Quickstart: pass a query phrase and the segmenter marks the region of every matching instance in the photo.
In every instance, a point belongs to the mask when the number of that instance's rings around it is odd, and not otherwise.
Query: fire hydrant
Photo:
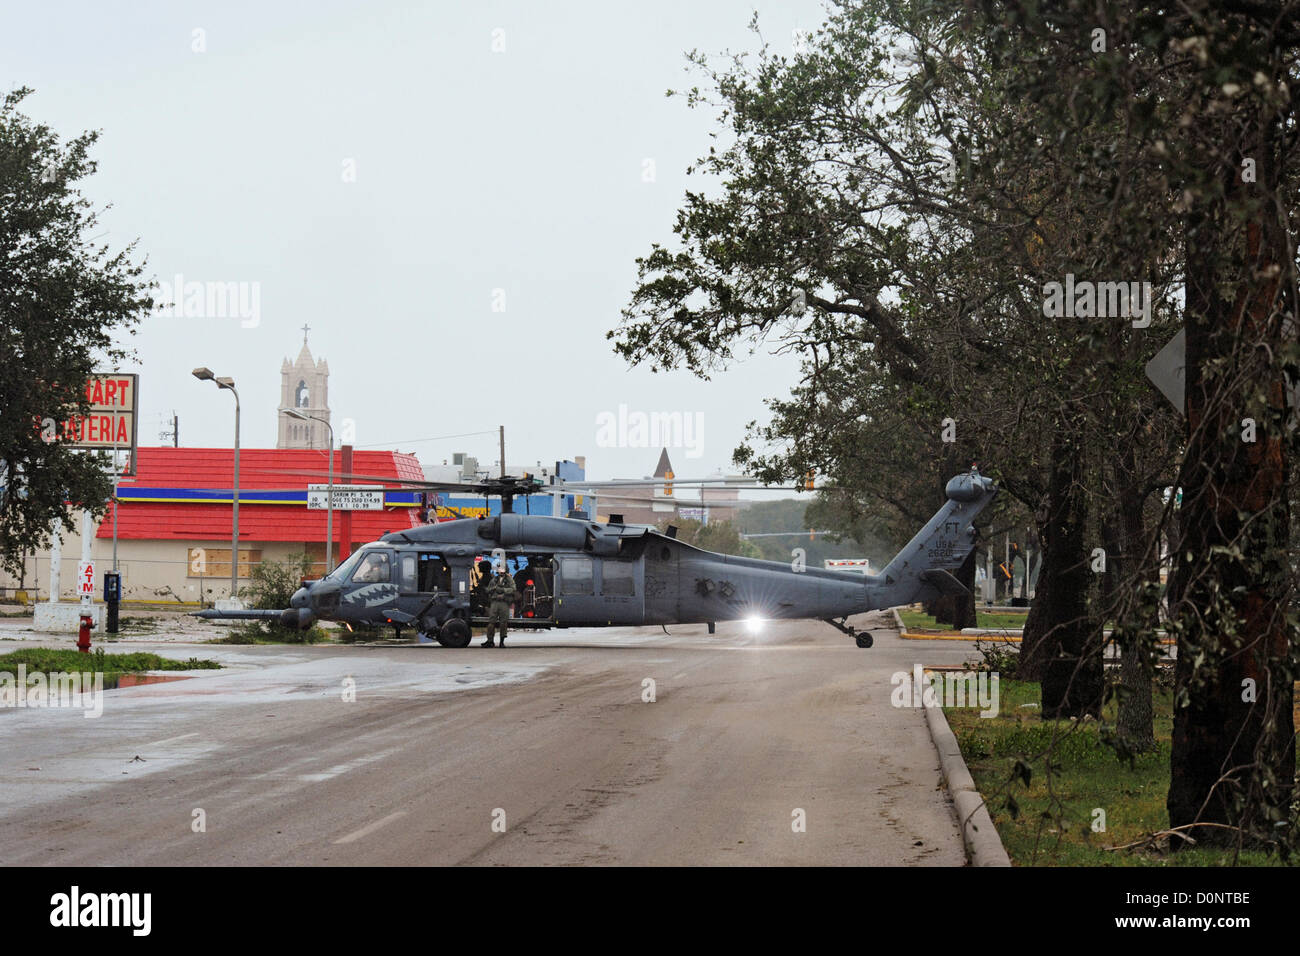
[[[92,623],[92,618],[88,615],[81,615],[78,636],[77,646],[79,651],[83,653],[89,653],[91,646],[91,641],[90,634]]]

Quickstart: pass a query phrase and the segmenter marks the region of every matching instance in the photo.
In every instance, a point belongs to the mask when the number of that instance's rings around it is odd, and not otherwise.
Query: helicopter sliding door
[[[591,557],[583,555],[561,555],[558,559],[559,565],[556,619],[558,623],[577,625],[636,625],[642,623],[644,615],[644,582],[641,562],[636,560]]]
[[[597,561],[599,573],[598,589],[604,612],[609,623],[613,624],[640,625],[644,620],[644,596],[643,561],[623,558],[602,558]]]
[[[557,557],[555,622],[578,625],[604,623],[600,618],[600,607],[595,588],[595,559],[585,555],[561,555]]]

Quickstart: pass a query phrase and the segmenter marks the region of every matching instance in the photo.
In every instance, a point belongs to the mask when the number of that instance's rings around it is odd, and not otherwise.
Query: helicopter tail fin
[[[975,547],[974,519],[993,499],[998,490],[991,479],[981,476],[976,469],[950,479],[945,490],[948,500],[915,537],[889,563],[877,577],[882,586],[877,605],[883,607],[897,606],[948,594],[964,594],[968,591],[953,575]]]

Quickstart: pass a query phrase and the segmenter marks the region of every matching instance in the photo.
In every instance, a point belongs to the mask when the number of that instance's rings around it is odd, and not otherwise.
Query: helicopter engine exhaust
[[[283,627],[299,630],[305,630],[312,626],[316,619],[315,615],[309,608],[290,608],[280,612],[279,622]]]

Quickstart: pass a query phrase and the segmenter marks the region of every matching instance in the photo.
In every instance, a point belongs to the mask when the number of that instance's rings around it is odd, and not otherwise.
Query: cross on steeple
[[[304,333],[304,345],[308,344],[307,343],[307,334],[310,327],[305,323],[302,329]]]

